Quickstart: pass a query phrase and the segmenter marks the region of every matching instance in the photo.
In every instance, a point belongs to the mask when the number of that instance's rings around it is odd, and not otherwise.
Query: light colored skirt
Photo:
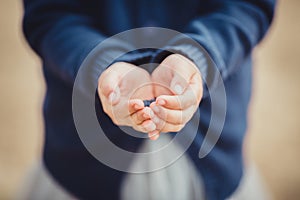
[[[139,174],[129,174],[126,176],[121,188],[121,196],[122,200],[170,200],[195,200],[204,199],[204,193],[202,181],[193,164],[187,156],[183,156],[173,164],[168,167],[151,173]],[[41,162],[39,162],[32,168],[16,199],[19,200],[51,200],[55,199],[62,200],[75,200],[76,198],[63,189],[53,178],[47,171]],[[271,199],[270,196],[265,187],[256,167],[254,165],[250,165],[245,171],[245,173],[240,185],[235,193],[228,199],[233,200],[248,200],[252,199],[265,200]],[[142,147],[145,150],[152,147],[147,144]],[[134,161],[133,165],[137,164],[142,165],[146,163],[139,163],[139,161]],[[166,155],[162,155],[161,159],[163,159]]]

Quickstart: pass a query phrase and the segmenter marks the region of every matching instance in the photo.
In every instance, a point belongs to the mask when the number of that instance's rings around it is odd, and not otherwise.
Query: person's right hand
[[[150,76],[148,72],[134,65],[123,62],[117,62],[104,71],[98,79],[98,92],[102,105],[104,111],[116,125],[123,126],[129,126],[141,132],[156,134],[156,125],[151,120],[153,113],[149,107],[144,107],[143,100],[153,99],[154,98]]]

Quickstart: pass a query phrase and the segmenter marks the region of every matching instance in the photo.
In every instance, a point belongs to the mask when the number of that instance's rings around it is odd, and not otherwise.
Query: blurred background
[[[300,105],[300,24],[300,0],[285,0],[279,2],[275,19],[272,27],[266,39],[256,48],[254,57],[255,61],[253,93],[249,116],[249,126],[245,146],[245,154],[248,161],[254,161],[266,185],[275,199],[300,199]],[[22,7],[21,1],[9,0],[0,0],[0,7],[0,142],[0,200],[8,200],[12,198],[29,168],[41,155],[43,140],[43,130],[42,107],[45,86],[42,76],[40,60],[31,50],[25,42],[21,31]]]

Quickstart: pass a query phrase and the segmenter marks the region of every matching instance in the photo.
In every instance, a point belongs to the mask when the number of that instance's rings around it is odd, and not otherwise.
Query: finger
[[[177,125],[171,124],[167,122],[166,122],[164,126],[160,131],[163,132],[178,132],[182,130],[182,128],[186,125]]]
[[[107,72],[103,72],[99,79],[98,90],[98,92],[105,96],[109,101],[110,103],[114,104],[118,103],[118,102],[120,98],[120,90],[118,86],[119,82],[119,74],[114,71],[111,70]],[[112,84],[113,83],[115,84]]]
[[[148,118],[151,118],[147,116],[151,116],[151,111],[150,113],[149,109],[142,112],[144,105],[142,100],[119,101],[119,103],[112,105],[105,100],[103,104],[103,106],[104,112],[108,114],[112,120],[116,125],[124,125],[131,126],[134,124],[140,124]]]
[[[161,119],[156,116],[151,120],[155,121],[156,129],[157,130],[160,132],[179,132],[184,126],[184,124],[173,124],[165,121]]]
[[[161,66],[165,66],[171,68],[172,72],[172,79],[170,82],[170,87],[173,92],[178,95],[183,93],[189,82],[193,74],[195,73],[196,69],[195,65],[187,58],[179,54],[173,54],[169,56],[162,62]]]
[[[130,100],[129,101],[129,113],[131,114],[137,112],[137,111],[142,109],[144,108],[144,104],[142,100],[138,99],[132,99]]]
[[[135,124],[140,125],[142,123],[146,120],[151,119],[154,115],[153,111],[148,107],[145,107],[145,108],[136,112],[131,115],[132,123]]]
[[[126,126],[130,126],[134,129],[140,132],[147,133],[151,132],[156,130],[156,126],[152,120],[147,120],[142,123],[143,124],[138,125],[134,124],[132,125],[128,125]]]
[[[149,133],[140,125],[135,125],[131,127],[133,128],[133,129],[139,132],[144,133]]]
[[[158,139],[160,135],[159,134],[149,137],[149,139],[154,141]]]
[[[158,117],[162,119],[166,119],[167,118],[166,114],[168,114],[161,109],[163,107],[158,105],[154,102],[150,104],[150,107],[153,112],[154,116],[151,118],[154,122],[156,125],[155,118],[156,117]]]
[[[115,116],[122,117],[124,118],[132,116],[135,113],[140,111],[144,108],[144,104],[142,100],[138,99],[132,99],[134,100],[129,100],[128,103],[122,102],[118,103],[117,105],[111,106],[112,111]],[[149,115],[151,114],[149,110],[150,109],[146,110],[143,112]],[[127,105],[128,107],[128,109],[124,109]],[[140,115],[144,114],[142,113],[142,111]],[[135,119],[137,118],[136,116]],[[141,119],[142,121],[142,118]]]
[[[159,138],[160,134],[158,130],[154,130],[156,131],[149,132],[148,135],[149,139],[152,140],[157,140]]]
[[[113,105],[115,105],[115,104],[119,103],[120,98],[121,94],[120,96],[120,90],[118,86],[116,86],[113,91],[109,94],[108,98],[108,102]]]
[[[169,109],[178,110],[182,110],[187,108],[191,106],[191,105],[195,105],[197,103],[197,99],[195,95],[191,89],[189,89],[185,91],[184,94],[180,95],[162,95],[156,98],[156,104],[160,105]]]
[[[152,107],[153,110],[155,115],[161,119],[167,122],[175,125],[186,124],[192,117],[196,110],[196,108],[195,106],[191,106],[184,110],[176,110],[168,109],[164,107],[155,105],[155,106]]]
[[[188,80],[185,80],[182,76],[177,73],[179,72],[174,72],[174,74],[170,84],[170,87],[173,93],[177,95],[181,95],[184,91],[188,85]]]
[[[141,126],[148,132],[150,132],[156,130],[156,126],[153,121],[149,120],[145,120],[147,121],[143,122]]]
[[[185,109],[193,105],[198,105],[202,97],[203,92],[201,76],[199,74],[195,74],[192,78],[190,83],[188,87],[185,92],[181,95],[162,95],[158,97],[157,96],[156,102],[157,104],[165,107],[170,109],[181,110]]]

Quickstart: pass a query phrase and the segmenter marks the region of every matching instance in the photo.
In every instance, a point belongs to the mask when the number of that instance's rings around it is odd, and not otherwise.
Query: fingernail
[[[155,135],[153,137],[149,138],[154,141],[158,139],[159,138],[159,134]]]
[[[157,106],[153,106],[152,110],[157,113],[159,112],[159,107]]]
[[[166,101],[162,99],[158,99],[157,104],[161,105],[161,106],[165,105]]]
[[[147,136],[152,137],[158,134],[158,131],[153,131],[147,134],[149,135]]]
[[[152,140],[157,140],[159,137],[159,132],[158,131],[154,131],[154,132],[148,134],[149,139]]]
[[[174,92],[177,94],[182,94],[183,90],[183,88],[178,84],[177,83],[174,87]]]

